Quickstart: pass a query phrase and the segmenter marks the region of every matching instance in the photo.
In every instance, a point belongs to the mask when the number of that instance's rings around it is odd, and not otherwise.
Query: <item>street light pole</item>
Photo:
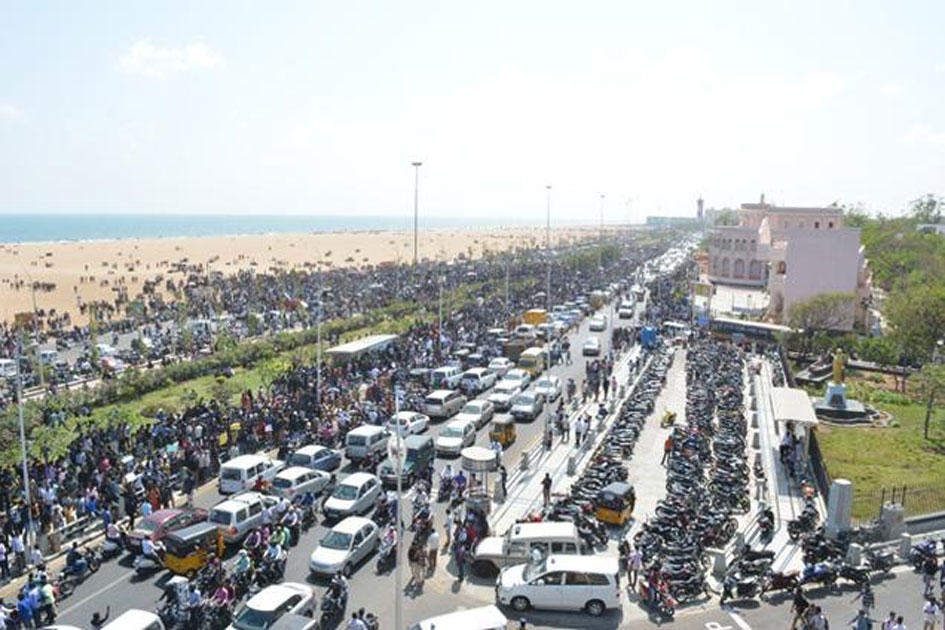
[[[546,315],[545,342],[545,356],[547,360],[546,368],[548,372],[547,382],[550,388],[551,352],[550,338],[551,336],[550,317],[552,309],[552,304],[550,287],[551,279],[551,255],[550,246],[551,242],[550,221],[551,185],[546,185],[546,302],[547,306]],[[550,399],[546,399],[544,403],[545,413],[545,442],[550,448],[551,442],[551,410]]]
[[[397,629],[404,629],[402,600],[403,590],[402,564],[401,559],[402,541],[404,533],[402,513],[402,455],[403,445],[398,414],[399,414],[401,393],[394,379],[395,425],[397,430],[395,437],[396,450],[393,454],[396,467],[396,490],[397,494],[395,514],[397,534],[395,549],[395,621]]]
[[[602,254],[604,238],[603,235],[603,227],[604,223],[603,219],[604,215],[604,205],[605,195],[600,193],[600,222],[599,237],[598,260],[598,267],[601,268],[602,266]]]
[[[552,302],[550,289],[551,269],[551,238],[550,215],[551,191],[551,185],[546,185],[546,267],[547,271],[546,284],[546,292],[547,312],[550,317],[552,307]]]
[[[415,170],[414,213],[414,247],[413,264],[415,267],[418,263],[418,201],[419,177],[419,169],[422,165],[421,161],[416,161],[411,163]]]
[[[23,483],[28,525],[27,534],[24,540],[24,545],[28,547],[30,543],[30,538],[33,534],[33,524],[31,512],[31,498],[27,457],[28,455],[25,433],[23,402],[23,390],[22,375],[20,365],[22,358],[22,337],[19,344],[19,350],[16,362],[17,393],[19,432],[21,446],[22,468]]]

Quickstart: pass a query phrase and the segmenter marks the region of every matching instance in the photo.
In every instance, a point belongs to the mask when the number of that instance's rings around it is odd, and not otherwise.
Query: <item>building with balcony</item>
[[[868,330],[869,305],[871,286],[864,250],[860,245],[860,229],[844,227],[842,209],[832,206],[819,208],[781,207],[765,203],[763,195],[760,203],[742,204],[737,213],[738,226],[715,226],[709,235],[708,280],[716,284],[733,285],[764,289],[768,294],[768,317],[777,322],[785,321],[792,305],[821,293],[843,292],[851,295],[849,316],[842,328],[848,330],[858,326]]]

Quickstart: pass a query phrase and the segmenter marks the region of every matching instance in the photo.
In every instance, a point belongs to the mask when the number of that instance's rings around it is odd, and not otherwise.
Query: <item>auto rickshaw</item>
[[[211,554],[221,558],[224,550],[224,544],[222,533],[216,524],[208,522],[202,522],[171,533],[165,539],[166,556],[165,560],[167,568],[174,573],[187,576],[191,578],[209,562]]]
[[[614,482],[599,490],[594,502],[596,518],[601,522],[613,525],[622,526],[629,520],[635,505],[635,492],[633,486],[625,482]]]
[[[503,448],[507,448],[516,438],[516,430],[514,418],[510,416],[496,417],[492,422],[489,434],[490,441],[494,440],[498,442]]]

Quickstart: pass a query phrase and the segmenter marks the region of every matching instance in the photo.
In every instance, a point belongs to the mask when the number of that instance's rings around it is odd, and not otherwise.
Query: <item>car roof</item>
[[[358,486],[362,485],[371,479],[375,479],[375,476],[366,472],[356,472],[341,480],[339,483],[343,485],[353,485]]]
[[[619,570],[618,558],[611,556],[607,556],[595,555],[591,556],[579,555],[558,555],[552,554],[547,557],[546,566],[546,570],[560,570],[569,571],[592,572],[606,574],[617,574]]]
[[[462,428],[467,425],[474,424],[474,420],[468,419],[460,418],[451,420],[445,425],[445,428],[455,427]]]
[[[176,508],[171,508],[169,509],[163,509],[155,511],[148,515],[145,519],[150,522],[154,522],[160,524],[164,523],[167,520],[184,512],[184,510]]]
[[[276,475],[278,478],[295,479],[305,474],[313,472],[311,469],[299,466],[291,466],[284,469]]]
[[[289,582],[282,582],[284,583],[269,586],[260,591],[248,600],[246,605],[255,610],[264,611],[273,611],[283,604],[286,600],[295,595],[300,595],[311,594],[311,588],[301,584]]]
[[[513,538],[568,537],[576,536],[577,532],[576,527],[572,521],[544,521],[542,522],[532,522],[518,523],[512,526],[511,533]]]
[[[311,455],[322,451],[323,450],[329,450],[328,448],[322,445],[307,445],[295,451],[296,454]]]
[[[353,534],[357,532],[365,525],[369,523],[373,524],[372,520],[367,518],[355,516],[349,516],[334,526],[331,529],[342,533]]]
[[[124,630],[137,627],[144,628],[161,619],[154,613],[148,611],[137,609],[130,609],[115,618],[102,629],[105,630],[109,629],[114,630]]]
[[[245,455],[240,455],[223,463],[222,466],[227,467],[233,466],[237,467],[250,466],[255,465],[263,461],[269,460],[268,456],[261,454],[247,454]]]
[[[349,432],[348,435],[373,435],[379,432],[383,432],[385,430],[383,427],[375,425],[362,425],[357,427]]]
[[[410,629],[429,630],[436,628],[454,630],[478,630],[496,628],[505,628],[507,624],[507,619],[495,605],[489,605],[476,608],[456,611],[425,619],[411,626]]]

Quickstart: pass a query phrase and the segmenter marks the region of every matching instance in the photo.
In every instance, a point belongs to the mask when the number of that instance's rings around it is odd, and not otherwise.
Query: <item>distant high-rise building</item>
[[[704,219],[704,201],[700,196],[697,201],[697,217],[700,222]]]

